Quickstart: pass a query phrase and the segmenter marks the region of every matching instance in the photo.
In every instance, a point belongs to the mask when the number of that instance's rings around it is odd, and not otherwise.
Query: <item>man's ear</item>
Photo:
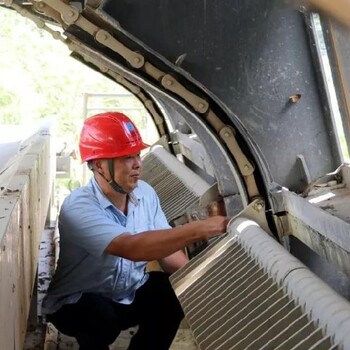
[[[93,169],[97,171],[97,172],[101,174],[101,173],[103,174],[104,172],[103,167],[103,163],[102,159],[97,159],[93,161]]]

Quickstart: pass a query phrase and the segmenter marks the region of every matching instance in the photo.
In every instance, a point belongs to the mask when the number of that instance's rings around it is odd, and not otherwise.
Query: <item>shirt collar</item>
[[[89,184],[92,188],[98,200],[102,207],[106,208],[112,205],[113,205],[110,201],[104,194],[101,188],[94,177],[92,177]],[[141,189],[137,186],[129,195],[129,201],[136,206],[140,203],[139,202],[143,195]]]

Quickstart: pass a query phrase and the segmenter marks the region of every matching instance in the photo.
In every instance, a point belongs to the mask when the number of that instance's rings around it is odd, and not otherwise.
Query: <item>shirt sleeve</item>
[[[96,256],[101,256],[112,240],[119,235],[126,232],[127,229],[108,215],[107,211],[98,203],[97,199],[93,198],[85,194],[72,195],[66,199],[61,208],[59,219],[60,240],[66,240],[84,249],[89,253]]]

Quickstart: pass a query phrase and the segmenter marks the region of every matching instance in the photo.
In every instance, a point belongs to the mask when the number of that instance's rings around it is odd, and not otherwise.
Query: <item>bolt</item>
[[[134,57],[134,63],[140,63],[140,61],[141,61],[139,57]]]
[[[257,202],[254,206],[254,209],[259,212],[262,210],[263,210],[264,207],[264,203],[261,201]]]
[[[228,138],[230,136],[229,132],[225,132],[224,135],[224,136]]]
[[[249,166],[247,165],[248,164],[244,165],[244,170],[248,171],[249,170]]]
[[[205,107],[204,103],[200,102],[198,105],[199,110],[200,109],[203,109]]]
[[[300,94],[295,94],[289,97],[289,102],[294,103],[296,103],[300,100],[302,95]]]
[[[173,84],[172,80],[168,79],[170,80],[166,80],[165,83],[167,86],[171,86]]]
[[[73,18],[75,14],[74,13],[73,11],[69,11],[67,15],[69,16],[67,17]]]
[[[105,34],[101,34],[100,36],[100,40],[103,41],[107,40],[108,36]]]

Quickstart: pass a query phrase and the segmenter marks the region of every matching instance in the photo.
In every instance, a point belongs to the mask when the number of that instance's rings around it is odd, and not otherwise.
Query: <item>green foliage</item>
[[[126,92],[123,88],[71,57],[68,48],[61,42],[52,38],[50,34],[40,29],[31,21],[23,17],[14,11],[0,7],[0,18],[2,30],[0,41],[1,52],[0,59],[0,124],[20,124],[28,122],[35,123],[46,117],[56,116],[58,135],[62,137],[69,142],[76,142],[77,134],[83,116],[83,94],[87,92],[94,93],[106,93],[113,94]],[[112,107],[119,107],[120,103],[112,99],[105,105]]]
[[[4,121],[4,124],[9,124],[18,125],[20,120],[20,116],[19,113],[15,113],[16,107],[16,94],[11,91],[6,90],[3,86],[0,85],[0,107],[2,120]]]
[[[141,102],[121,86],[89,67],[71,57],[68,47],[60,41],[53,38],[50,33],[37,27],[34,22],[7,8],[0,7],[0,20],[1,24],[0,45],[1,49],[0,60],[0,124],[22,124],[39,125],[41,120],[48,118],[56,120],[57,151],[61,148],[65,141],[71,150],[77,150],[79,132],[84,118],[105,110],[117,110],[123,112],[129,116],[141,130],[146,143],[152,144],[158,137],[153,123],[146,123],[149,117]],[[80,164],[74,164],[76,172],[73,178],[80,177]],[[84,97],[88,96],[87,105],[84,107]],[[51,26],[56,32],[60,29]],[[67,187],[65,183],[60,186]]]
[[[69,49],[61,41],[53,39],[49,33],[39,28],[30,20],[9,9],[0,7],[0,20],[1,24],[0,45],[1,49],[0,60],[0,124],[39,124],[41,119],[52,117],[56,120],[56,131],[57,141],[56,152],[62,148],[63,144],[67,143],[69,150],[77,150],[78,137],[83,119],[88,116],[106,110],[118,110],[130,116],[139,128],[145,129],[143,135],[147,143],[152,143],[158,138],[153,123],[146,125],[147,113],[141,102],[121,86],[71,57]],[[57,178],[55,182],[55,192],[59,194],[57,198],[66,195],[75,188],[79,186],[83,177],[83,168],[78,159],[72,161],[72,171],[69,178],[61,179]],[[84,96],[88,96],[87,105],[84,107]],[[100,94],[109,94],[101,97]]]

